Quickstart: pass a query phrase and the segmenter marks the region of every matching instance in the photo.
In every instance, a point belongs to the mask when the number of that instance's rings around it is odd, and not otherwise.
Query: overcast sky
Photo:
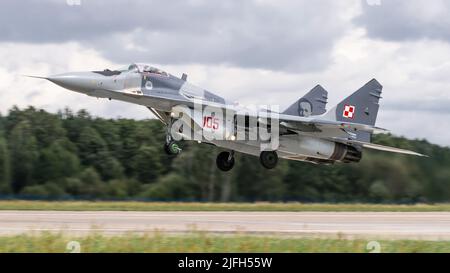
[[[254,0],[182,0],[178,1],[120,0],[83,0],[77,5],[78,0],[1,0],[0,5],[0,112],[4,114],[14,105],[24,107],[31,105],[54,112],[67,106],[77,110],[85,108],[97,116],[106,117],[148,118],[152,116],[146,108],[131,104],[97,99],[67,91],[48,82],[21,77],[22,74],[47,75],[67,72],[121,67],[134,62],[147,62],[176,75],[187,73],[191,82],[232,100],[247,104],[278,104],[283,109],[320,82],[329,92],[329,108],[373,78],[377,79],[385,86],[377,126],[388,128],[395,134],[413,138],[425,138],[431,142],[450,146],[450,1],[446,0],[310,0],[306,1]]]

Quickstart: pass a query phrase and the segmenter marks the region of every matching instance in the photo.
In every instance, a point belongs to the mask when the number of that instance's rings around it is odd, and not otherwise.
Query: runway
[[[121,234],[128,232],[149,233],[157,231],[165,233],[185,233],[195,231],[206,231],[210,233],[226,234],[241,233],[273,235],[353,238],[366,237],[393,239],[409,239],[450,240],[450,212],[358,212],[151,212],[95,211],[91,212],[69,211],[0,211],[0,235],[9,235],[27,233],[38,233],[43,231],[60,232],[79,235],[94,232],[101,232],[108,235]]]

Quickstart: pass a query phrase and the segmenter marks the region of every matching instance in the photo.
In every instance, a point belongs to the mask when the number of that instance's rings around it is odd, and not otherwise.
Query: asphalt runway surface
[[[80,235],[95,232],[101,232],[107,235],[123,234],[128,232],[147,233],[158,231],[165,233],[186,233],[194,231],[205,231],[209,233],[226,234],[243,233],[268,235],[304,236],[349,238],[368,237],[394,239],[450,240],[450,212],[444,212],[138,212],[116,211],[94,211],[90,212],[72,211],[0,211],[0,235],[10,235],[26,233],[39,233],[43,231],[60,232]]]

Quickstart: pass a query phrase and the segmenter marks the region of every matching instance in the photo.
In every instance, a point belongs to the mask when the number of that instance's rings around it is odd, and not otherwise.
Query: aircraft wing
[[[278,117],[280,129],[285,129],[290,131],[306,133],[319,133],[325,131],[329,132],[334,130],[339,131],[343,130],[349,133],[353,133],[359,131],[367,132],[373,134],[384,133],[388,133],[389,131],[385,129],[377,127],[364,124],[346,122],[323,119],[318,119],[314,117],[303,117],[280,114],[279,113]],[[260,122],[266,120],[270,119],[271,113],[261,112],[259,114]],[[269,124],[270,124],[270,121],[265,121]],[[261,120],[262,117],[265,120]]]
[[[377,127],[367,125],[363,124],[352,123],[327,120],[320,120],[300,121],[288,119],[284,119],[280,118],[280,126],[290,130],[299,131],[308,131],[307,127],[308,128],[320,132],[326,130],[344,130],[350,132],[354,132],[361,131],[375,134],[380,133],[388,133],[389,131],[385,129]]]
[[[366,132],[371,134],[384,133],[390,132],[385,129],[369,125],[352,123],[318,119],[298,117],[286,115],[279,115],[279,119],[280,131],[284,129],[285,130],[302,135],[306,135],[326,139],[344,144],[357,146],[365,148],[395,153],[405,154],[426,157],[428,156],[413,151],[366,142],[354,139],[356,132]],[[270,124],[270,121],[265,121],[269,124]],[[267,117],[263,116],[265,120]]]

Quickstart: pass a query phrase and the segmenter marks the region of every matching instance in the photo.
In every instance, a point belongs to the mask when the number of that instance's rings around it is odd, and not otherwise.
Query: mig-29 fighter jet
[[[230,171],[235,164],[234,151],[258,156],[263,167],[271,169],[276,166],[279,158],[308,162],[316,164],[332,164],[336,162],[351,163],[360,161],[365,148],[412,155],[424,156],[415,152],[371,143],[371,134],[387,132],[375,126],[382,90],[382,86],[377,80],[373,79],[330,110],[326,112],[327,91],[320,86],[316,87],[281,113],[269,107],[264,109],[243,106],[229,101],[222,97],[188,83],[186,74],[178,77],[147,64],[132,64],[125,69],[67,73],[45,77],[39,77],[50,81],[64,88],[94,97],[118,100],[145,106],[167,127],[167,132],[164,150],[169,154],[175,155],[182,152],[176,141],[192,140],[217,146],[226,150],[217,156],[217,167],[223,171]]]

